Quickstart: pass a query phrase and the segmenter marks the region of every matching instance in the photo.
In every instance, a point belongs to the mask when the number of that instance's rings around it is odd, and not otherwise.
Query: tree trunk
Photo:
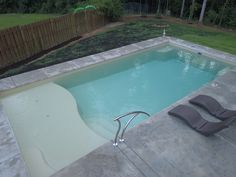
[[[142,5],[141,0],[140,1],[140,17],[142,13]]]
[[[182,3],[181,11],[180,16],[181,19],[183,16],[184,8],[185,4],[185,0],[183,0]]]
[[[160,14],[160,10],[161,0],[158,0],[158,5],[157,12],[158,16]]]
[[[194,12],[195,0],[192,0],[192,6],[191,4],[190,9],[189,20],[192,20]]]
[[[207,1],[208,0],[203,0],[203,2],[200,16],[199,21],[201,24],[203,21],[203,20],[205,12]]]
[[[144,5],[145,9],[145,15],[149,14],[148,13],[149,5],[147,1],[148,0],[145,0],[145,7]]]
[[[214,10],[214,7],[216,3],[217,0],[215,0],[211,1],[210,11],[211,10],[215,11]],[[216,21],[218,17],[218,15],[216,15],[212,23],[215,24]]]
[[[166,12],[168,9],[169,5],[169,1],[167,0],[166,1]]]
[[[226,0],[226,2],[224,4],[223,8],[220,19],[218,26],[221,26],[222,20],[223,20],[224,12],[226,8],[229,1],[230,0]]]
[[[168,15],[166,16],[170,15],[169,12],[169,0],[166,0],[166,6],[165,11],[165,15]]]
[[[214,9],[214,7],[216,3],[217,0],[213,0],[212,2],[211,0],[211,4],[210,9]]]

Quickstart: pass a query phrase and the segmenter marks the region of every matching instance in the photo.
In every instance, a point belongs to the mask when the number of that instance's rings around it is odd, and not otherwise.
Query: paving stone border
[[[1,92],[31,84],[38,81],[42,81],[46,79],[50,79],[56,76],[67,73],[86,67],[99,63],[114,59],[135,52],[157,46],[168,44],[176,45],[192,51],[197,53],[201,52],[200,53],[209,57],[236,65],[236,56],[207,47],[195,44],[190,42],[175,38],[171,37],[160,37],[140,42],[104,52],[81,58],[62,63],[28,72],[6,78],[0,80],[0,95]],[[3,112],[2,106],[0,103],[0,176],[9,177],[15,176],[24,177],[28,177],[27,169],[25,164],[21,156],[20,150],[13,132],[8,119]],[[129,164],[130,168],[133,168],[131,163]],[[138,172],[136,176],[139,176]],[[215,81],[211,82],[214,83]]]

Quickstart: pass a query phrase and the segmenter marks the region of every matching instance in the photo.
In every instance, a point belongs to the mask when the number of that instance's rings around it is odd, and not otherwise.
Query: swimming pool
[[[152,115],[156,113],[212,80],[219,74],[223,74],[230,66],[226,64],[186,50],[169,45],[150,49],[142,51],[120,58],[105,62],[82,69],[75,73],[57,78],[50,82],[46,83],[14,93],[1,99],[4,111],[7,115],[13,128],[24,158],[28,167],[32,177],[47,177],[81,157],[114,137],[117,126],[113,121],[114,116],[136,110],[146,111]],[[143,121],[144,116],[134,120],[131,127]]]
[[[173,46],[168,45],[159,48],[155,48],[124,57],[120,60],[114,61],[81,71],[73,75],[58,80],[55,82],[68,90],[72,94],[76,100],[80,114],[87,126],[104,138],[110,139],[114,137],[117,127],[113,120],[114,117],[131,111],[142,110],[152,115],[160,111],[164,108],[175,102],[215,78],[217,74],[224,72],[228,66],[224,64],[205,57],[200,54],[193,53]],[[132,122],[131,127],[147,118],[141,116]],[[129,117],[122,122],[125,124]]]

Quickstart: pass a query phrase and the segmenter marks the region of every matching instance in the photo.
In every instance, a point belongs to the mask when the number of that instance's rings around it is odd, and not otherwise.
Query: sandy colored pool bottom
[[[99,136],[88,128],[79,115],[76,102],[71,94],[65,89],[54,83],[49,83],[18,93],[14,94],[1,100],[5,114],[8,116],[23,155],[25,161],[31,176],[34,177],[47,177],[95,149],[106,142],[107,140]]]

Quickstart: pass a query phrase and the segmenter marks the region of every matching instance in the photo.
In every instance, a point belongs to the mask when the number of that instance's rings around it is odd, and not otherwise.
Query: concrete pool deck
[[[230,177],[236,175],[236,123],[233,123],[230,128],[226,129],[212,137],[205,137],[192,130],[181,121],[166,114],[169,108],[167,108],[160,113],[127,132],[126,137],[127,141],[116,148],[112,146],[112,142],[105,144],[52,176],[66,176],[70,177],[81,176],[89,176],[93,177],[110,176],[168,176],[225,176]],[[152,47],[169,43],[181,47],[230,63],[236,64],[236,56],[185,41],[169,37],[152,39],[105,52],[67,62],[0,80],[0,93],[11,89],[47,79],[85,67],[119,57],[133,52]],[[18,145],[8,120],[2,110],[1,104],[0,106],[0,176],[8,177],[15,176],[25,177],[29,176]],[[222,103],[226,108],[236,109],[236,71],[231,71],[218,78],[212,83],[208,84],[204,87],[192,94],[184,98],[172,106],[182,103],[186,103],[188,99],[194,95],[201,93],[212,95]],[[205,118],[213,119],[203,111],[199,110]]]

